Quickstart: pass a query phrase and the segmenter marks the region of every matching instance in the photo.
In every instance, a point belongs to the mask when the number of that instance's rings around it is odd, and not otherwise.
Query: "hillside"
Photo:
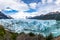
[[[28,18],[29,19],[34,19],[45,20],[60,20],[60,12],[56,11],[57,12],[50,12],[44,15],[37,16]]]
[[[6,15],[0,11],[0,19],[12,19],[12,17]]]

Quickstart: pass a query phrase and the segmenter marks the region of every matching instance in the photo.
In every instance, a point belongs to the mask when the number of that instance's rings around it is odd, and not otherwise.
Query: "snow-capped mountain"
[[[10,19],[13,18],[4,14],[0,11],[0,19]]]
[[[60,12],[56,11],[57,12],[50,12],[44,15],[37,16],[33,17],[28,18],[30,19],[37,19],[48,20],[60,20]]]

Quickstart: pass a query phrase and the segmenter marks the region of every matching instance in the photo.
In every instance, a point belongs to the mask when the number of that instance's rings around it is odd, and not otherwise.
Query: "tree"
[[[30,31],[29,36],[35,36],[35,34],[31,32]]]
[[[53,38],[53,36],[50,32],[50,35],[46,37],[46,40],[52,40]]]

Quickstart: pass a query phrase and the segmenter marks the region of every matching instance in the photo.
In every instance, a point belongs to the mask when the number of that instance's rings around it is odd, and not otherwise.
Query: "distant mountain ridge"
[[[51,12],[45,15],[42,15],[33,17],[27,18],[30,19],[37,19],[41,20],[39,19],[44,20],[60,20],[60,12],[56,11],[57,12]]]
[[[11,19],[13,18],[4,14],[0,11],[0,19]]]

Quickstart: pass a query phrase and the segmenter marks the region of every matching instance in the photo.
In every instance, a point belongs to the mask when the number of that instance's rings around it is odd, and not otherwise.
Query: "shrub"
[[[35,36],[35,34],[31,32],[27,35],[31,36]]]
[[[22,34],[26,34],[23,32],[21,32],[20,35]]]
[[[5,31],[2,25],[0,25],[0,36],[4,37],[3,36],[5,35]]]
[[[16,37],[19,35],[16,33],[11,33],[11,36],[12,40],[16,40]]]
[[[45,38],[47,39],[45,40],[52,40],[53,39],[53,35],[51,34]]]

